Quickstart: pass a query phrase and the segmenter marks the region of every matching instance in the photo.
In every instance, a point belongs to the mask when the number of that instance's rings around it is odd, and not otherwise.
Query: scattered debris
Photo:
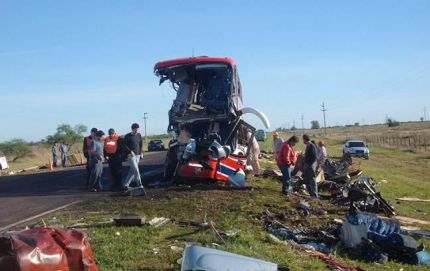
[[[209,225],[214,234],[218,240],[222,242],[224,245],[225,243],[225,241],[221,235],[215,227],[215,223],[213,221],[209,221]]]
[[[383,211],[389,216],[395,216],[394,208],[383,198],[380,193],[375,190],[376,183],[372,178],[365,176],[361,176],[350,183],[347,184],[340,189],[338,194],[340,203],[344,202],[345,203],[349,202],[350,206],[354,206],[361,210],[366,211],[378,212]]]
[[[235,271],[246,271],[250,270],[261,271],[277,271],[279,265],[269,262],[223,251],[199,246],[189,246],[184,250],[181,271],[201,270],[220,271],[234,270]]]
[[[180,253],[184,251],[184,249],[180,247],[172,245],[171,247],[170,245],[170,249],[175,252]]]
[[[394,260],[409,264],[426,264],[424,258],[428,253],[424,251],[423,245],[418,246],[415,239],[400,230],[399,220],[379,217],[375,214],[362,212],[350,212],[347,217],[347,220],[342,227],[341,239],[344,244],[358,252],[365,260],[373,262],[384,262],[388,260]]]
[[[343,157],[340,161],[336,161],[327,159],[325,164],[321,166],[325,175],[325,179],[328,180],[335,181],[340,183],[344,183],[352,177],[361,175],[361,160],[354,159],[347,155]]]
[[[90,223],[86,223],[80,222],[82,223],[76,223],[68,227],[66,227],[70,229],[83,228],[93,227],[104,226],[111,225],[115,222],[113,220],[109,220],[107,221],[103,221]]]
[[[135,215],[119,215],[115,217],[114,216],[113,221],[114,221],[116,226],[140,226],[145,223],[145,218]]]
[[[150,226],[159,227],[165,224],[166,224],[171,221],[169,218],[161,217],[156,217],[147,222]]]
[[[48,228],[36,227],[32,229],[10,234],[10,238],[2,237],[0,241],[0,270],[17,271],[48,270],[76,270],[97,271],[98,268],[94,260],[93,253],[87,234],[76,230],[63,230],[55,228]]]
[[[278,243],[284,244],[298,250],[302,251],[311,256],[317,257],[325,262],[330,269],[342,271],[364,271],[363,269],[359,268],[349,267],[337,261],[323,252],[316,251],[314,247],[309,245],[302,245],[298,243],[293,240],[286,240],[288,241],[281,240],[275,236],[271,234],[269,234],[269,240],[273,242]]]
[[[301,200],[297,205],[297,207],[296,208],[302,212],[303,212],[304,215],[309,215],[310,213],[310,207],[309,203],[305,202],[307,201]]]
[[[278,178],[280,181],[282,177],[282,173],[281,171],[277,169],[268,168],[264,170],[262,174],[262,177],[267,178],[267,177],[271,177]]]

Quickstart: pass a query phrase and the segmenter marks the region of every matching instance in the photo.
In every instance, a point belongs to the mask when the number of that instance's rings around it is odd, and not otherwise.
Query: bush
[[[66,142],[66,144],[70,145],[70,146],[74,144],[79,141],[83,141],[83,133],[87,132],[87,128],[85,125],[79,124],[74,127],[73,127],[68,124],[62,124],[57,127],[57,131],[54,135],[50,135],[46,137],[46,141],[45,142],[49,144],[52,144],[56,142]]]
[[[0,144],[0,149],[6,156],[13,157],[12,160],[14,162],[19,159],[27,156],[33,153],[32,152],[30,145],[24,140],[20,139],[14,139]]]
[[[315,120],[311,121],[311,129],[320,129],[320,125],[318,120]]]
[[[388,127],[395,127],[400,125],[400,123],[392,118],[387,118],[386,121],[386,125],[387,123]]]

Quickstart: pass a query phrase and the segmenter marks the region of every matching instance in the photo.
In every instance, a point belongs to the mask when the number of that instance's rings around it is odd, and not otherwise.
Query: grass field
[[[116,214],[137,214],[149,219],[156,217],[165,217],[177,220],[214,221],[220,231],[239,230],[239,235],[225,239],[225,245],[215,237],[210,230],[201,230],[191,227],[180,227],[170,223],[157,228],[148,226],[136,227],[96,226],[86,228],[91,240],[96,259],[101,270],[177,270],[181,267],[175,262],[181,257],[181,252],[174,251],[169,247],[174,246],[184,247],[188,243],[196,243],[277,263],[291,270],[327,270],[325,264],[319,260],[308,256],[285,245],[271,243],[263,227],[263,222],[258,218],[260,213],[266,210],[286,213],[284,224],[291,226],[301,225],[318,231],[333,223],[333,218],[344,218],[347,211],[328,201],[321,200],[309,202],[313,207],[327,209],[328,215],[302,217],[297,211],[295,207],[300,198],[295,196],[288,200],[279,194],[280,183],[272,179],[263,179],[250,176],[248,180],[248,190],[231,190],[207,186],[187,187],[175,187],[149,190],[146,197],[136,198],[107,196],[97,201],[86,202],[71,209],[51,215],[44,220],[50,225],[62,225],[69,226],[79,222],[91,223],[109,220]],[[426,203],[399,202],[394,199],[403,196],[413,196],[430,199],[430,180],[428,172],[430,168],[430,158],[428,153],[416,153],[373,147],[370,160],[363,160],[363,167],[365,174],[379,180],[388,180],[377,185],[385,199],[393,201],[397,214],[430,221],[430,205]],[[333,256],[340,261],[351,266],[359,266],[365,270],[428,270],[428,268],[390,262],[383,265],[356,260],[342,249],[337,249]],[[341,139],[335,137],[326,140],[330,157],[339,157],[341,153]],[[270,149],[270,138],[260,146],[266,150]],[[429,240],[421,239],[426,245],[430,245]],[[304,149],[300,142],[296,149]],[[420,226],[424,229],[430,230],[430,226]],[[267,161],[263,166],[271,166]]]

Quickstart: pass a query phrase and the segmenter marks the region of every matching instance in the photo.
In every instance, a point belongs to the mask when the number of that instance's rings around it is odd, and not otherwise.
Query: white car
[[[370,153],[370,151],[367,144],[360,140],[349,140],[345,142],[343,149],[343,154],[348,154],[351,156],[360,157],[364,157],[365,159],[369,159]]]

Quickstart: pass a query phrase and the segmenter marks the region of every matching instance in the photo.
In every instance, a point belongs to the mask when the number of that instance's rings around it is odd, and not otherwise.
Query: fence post
[[[425,135],[424,140],[424,149],[426,153],[427,150],[427,138]]]

